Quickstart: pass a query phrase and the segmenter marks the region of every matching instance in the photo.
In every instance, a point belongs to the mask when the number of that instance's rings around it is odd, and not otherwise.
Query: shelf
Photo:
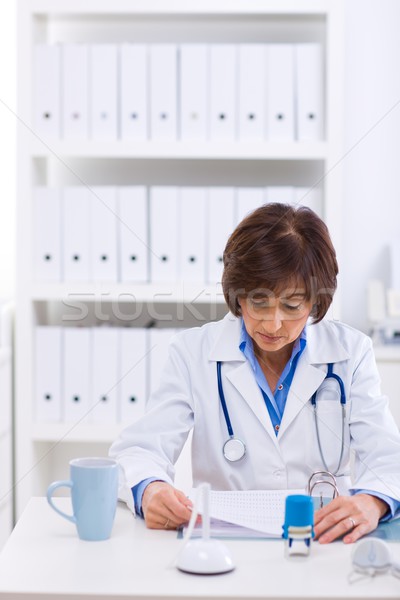
[[[226,15],[234,14],[243,15],[263,15],[267,14],[276,15],[294,15],[325,14],[329,12],[331,3],[327,0],[302,0],[300,7],[298,0],[282,0],[278,3],[273,0],[265,0],[261,3],[257,0],[238,0],[226,1],[204,0],[200,3],[190,2],[186,0],[178,0],[168,3],[163,0],[132,0],[128,3],[124,0],[115,0],[111,3],[106,0],[86,0],[83,4],[82,0],[71,0],[66,4],[61,3],[57,5],[53,0],[34,0],[29,4],[32,14],[66,15],[71,14],[84,15],[93,13],[98,14],[163,15]]]
[[[34,158],[64,157],[85,158],[153,159],[180,160],[188,159],[217,160],[326,160],[328,153],[328,144],[324,142],[277,142],[271,143],[219,142],[159,142],[149,141],[143,142],[121,141],[91,141],[71,142],[55,140],[42,141],[37,138],[32,145],[31,153]]]
[[[377,361],[390,362],[400,362],[400,344],[388,344],[386,345],[374,345],[374,353]]]
[[[127,424],[110,425],[104,424],[96,424],[88,425],[69,423],[37,423],[32,425],[32,439],[36,442],[57,442],[98,442],[111,443],[116,439],[121,431]]]
[[[111,284],[71,283],[37,284],[32,287],[30,298],[34,301],[53,301],[71,299],[75,301],[82,301],[89,302],[93,301],[132,302],[175,303],[179,302],[190,303],[208,303],[212,302],[221,304],[225,303],[221,284],[211,284],[183,283],[143,284]]]

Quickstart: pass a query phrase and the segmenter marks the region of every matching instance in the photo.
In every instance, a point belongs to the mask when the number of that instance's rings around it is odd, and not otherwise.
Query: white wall
[[[345,0],[346,43],[345,67],[345,151],[355,146],[344,160],[344,224],[343,255],[345,259],[340,266],[343,297],[342,306],[342,319],[359,328],[367,331],[367,317],[366,288],[369,278],[381,278],[389,284],[388,240],[400,235],[400,2],[396,0]]]
[[[16,47],[16,0],[2,0],[0,8],[0,299],[13,296],[15,277],[15,215],[16,181]]]

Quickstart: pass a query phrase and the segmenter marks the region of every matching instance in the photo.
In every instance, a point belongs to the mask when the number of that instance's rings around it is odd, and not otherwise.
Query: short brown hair
[[[304,290],[306,300],[313,302],[312,316],[314,324],[319,322],[325,315],[330,305],[337,286],[338,265],[334,248],[326,225],[316,213],[304,206],[296,207],[280,203],[268,203],[255,210],[242,220],[228,239],[223,255],[224,269],[222,280],[224,296],[231,312],[238,317],[242,312],[238,301],[258,289],[267,289],[270,293],[279,294],[290,285],[301,285]]]

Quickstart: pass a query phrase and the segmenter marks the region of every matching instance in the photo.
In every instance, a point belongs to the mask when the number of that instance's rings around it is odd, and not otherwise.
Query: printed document
[[[260,490],[238,491],[220,491],[210,490],[210,500],[211,534],[216,537],[281,537],[285,510],[285,500],[287,495],[296,494],[304,494],[304,490]],[[197,489],[193,489],[189,496],[196,504],[199,514],[202,514],[202,497],[196,498]],[[194,537],[201,534],[201,525],[197,525],[193,532]]]

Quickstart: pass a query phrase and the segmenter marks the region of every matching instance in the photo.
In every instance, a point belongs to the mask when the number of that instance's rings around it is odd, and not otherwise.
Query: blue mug
[[[47,499],[50,505],[59,515],[76,524],[79,538],[83,540],[94,541],[105,540],[110,537],[116,511],[118,490],[118,465],[115,460],[106,458],[78,458],[70,461],[70,480],[58,481],[51,483],[47,491]],[[71,495],[73,515],[69,515],[60,510],[53,502],[53,495],[55,490],[61,487],[67,487],[71,489]]]

